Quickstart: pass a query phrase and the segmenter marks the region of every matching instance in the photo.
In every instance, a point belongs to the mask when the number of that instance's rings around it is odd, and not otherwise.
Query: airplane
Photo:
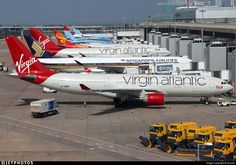
[[[22,37],[28,46],[30,51],[34,56],[39,58],[39,61],[49,68],[57,71],[66,72],[85,72],[84,68],[88,69],[85,71],[91,70],[91,72],[102,73],[127,73],[127,68],[135,68],[138,72],[138,66],[146,64],[152,64],[155,69],[161,64],[171,64],[173,71],[178,69],[183,70],[190,69],[190,64],[192,60],[182,57],[155,57],[157,56],[151,57],[125,57],[127,56],[121,57],[90,57],[82,56],[83,58],[79,57],[63,58],[49,58],[53,56],[46,51],[42,49],[38,43],[34,40],[32,38],[29,34],[23,33]],[[40,57],[45,57],[41,59]],[[134,72],[134,70],[131,71]]]
[[[58,59],[56,58],[50,58],[53,56],[50,53],[41,48],[39,44],[35,41],[33,40],[31,36],[24,33],[22,36],[23,39],[28,47],[28,48],[35,57],[43,59]],[[72,66],[67,63],[67,64],[63,66],[59,64],[55,64],[55,65],[53,68],[50,64],[48,67],[48,68],[56,70],[58,70],[59,67],[61,69],[58,71],[65,72],[84,72],[101,73],[105,73],[105,71],[100,69],[94,68],[96,67],[91,68],[83,66],[77,67]],[[66,61],[67,59],[67,58],[65,59]],[[61,58],[63,59],[65,58]]]
[[[62,33],[61,35],[61,32],[57,30],[54,30],[54,33],[56,38],[58,42],[58,45],[65,48],[90,48],[90,45],[88,44],[83,44],[85,45],[80,44],[76,44],[71,42],[68,40],[67,39]]]
[[[145,75],[139,74],[135,75],[117,74],[87,74],[65,73],[59,73],[51,70],[41,64],[37,58],[33,56],[29,50],[20,42],[16,36],[6,36],[5,38],[17,73],[20,79],[48,88],[69,93],[80,94],[95,94],[111,98],[113,98],[115,107],[119,107],[124,106],[124,103],[130,99],[136,99],[145,102],[148,106],[155,105],[164,105],[165,97],[171,96],[180,97],[184,96],[193,97],[205,97],[206,103],[209,97],[220,95],[233,90],[232,86],[225,81],[218,78],[213,77],[186,75]]]
[[[107,41],[111,41],[113,37],[113,35],[111,34],[98,33],[90,34],[83,34],[80,32],[81,31],[74,28],[72,28],[72,30],[67,26],[62,27],[64,28],[64,31],[67,31],[71,33],[74,37],[87,39],[98,40]]]
[[[66,38],[60,31],[56,30],[54,30],[54,34],[58,42],[58,45],[63,47],[66,48],[85,48],[100,47],[109,47],[109,45],[111,45],[111,48],[113,44],[101,44],[97,42],[93,43],[95,42],[90,43],[88,42],[81,43],[83,42],[77,43],[73,43]]]
[[[112,55],[117,56],[117,55],[126,56],[169,56],[170,52],[165,48],[160,48],[159,46],[153,45],[128,45],[116,44],[108,46],[109,45],[103,46],[105,47],[93,48],[85,48],[81,49],[75,48],[65,48],[63,49],[58,46],[49,39],[37,29],[32,27],[29,31],[34,40],[39,43],[39,44],[42,48],[56,57],[77,57],[82,55],[80,54],[84,54],[86,56],[92,56],[107,57],[107,56],[111,57]]]
[[[72,35],[71,32],[67,31],[64,31],[64,34],[66,37],[67,38],[73,43],[79,44],[83,44],[98,45],[110,45],[114,44],[114,43],[107,41],[99,40],[95,40],[90,37],[91,38],[87,37],[77,38]]]
[[[76,69],[85,68],[83,67],[90,68],[94,68],[102,70],[106,73],[125,73],[129,74],[134,72],[138,73],[139,67],[141,65],[148,65],[148,64],[153,66],[152,68],[156,69],[159,66],[159,67],[164,65],[162,64],[167,64],[171,65],[172,71],[173,72],[177,70],[185,70],[190,69],[190,67],[192,60],[182,57],[103,57],[105,58],[99,57],[82,57],[82,58],[75,57],[73,58],[40,58],[39,61],[43,64],[49,68],[54,70],[59,71],[63,70],[64,71],[68,68],[73,68],[74,72]],[[154,71],[151,72],[157,72],[156,70]]]

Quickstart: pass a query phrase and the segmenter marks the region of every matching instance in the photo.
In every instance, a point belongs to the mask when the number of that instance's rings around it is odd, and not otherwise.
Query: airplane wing
[[[108,67],[110,66],[102,67],[103,66],[99,67],[101,66],[97,66],[98,69],[102,69],[103,70],[107,73],[115,73],[113,72],[120,73],[124,73],[125,67],[123,66],[117,67],[119,66],[112,66]]]
[[[120,88],[122,89],[116,88],[115,90],[113,89],[112,89],[108,90],[110,89],[102,90],[104,89],[98,90],[100,89],[95,90],[91,89],[87,86],[84,84],[80,84],[80,86],[83,90],[92,91],[98,94],[101,94],[105,92],[116,93],[121,96],[123,95],[135,98],[135,97],[139,97],[144,95],[148,93],[164,93],[165,95],[165,92],[160,90],[152,89],[154,90],[144,90],[128,88]]]

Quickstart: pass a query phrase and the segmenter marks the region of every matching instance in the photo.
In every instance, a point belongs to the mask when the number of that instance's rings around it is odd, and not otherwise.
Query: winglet
[[[87,56],[82,53],[79,53],[82,57],[86,57]]]
[[[70,58],[74,58],[74,56],[70,55],[67,56]]]
[[[90,68],[85,67],[84,70],[89,73],[93,72],[89,69]]]
[[[83,84],[80,84],[81,89],[86,90],[92,90],[90,88]]]
[[[84,65],[77,60],[74,60],[77,64],[82,66]]]

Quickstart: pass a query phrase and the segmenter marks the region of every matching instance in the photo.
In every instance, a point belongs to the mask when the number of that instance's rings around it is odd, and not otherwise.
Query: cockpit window
[[[228,84],[230,83],[226,80],[224,81],[222,81],[221,84]]]

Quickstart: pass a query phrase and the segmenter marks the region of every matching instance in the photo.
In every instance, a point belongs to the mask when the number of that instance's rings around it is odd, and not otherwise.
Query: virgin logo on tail
[[[48,39],[44,39],[46,40],[41,41],[42,36],[40,36],[37,42],[38,42],[38,43],[44,50],[46,48],[46,44],[50,42],[50,40]]]
[[[17,68],[19,73],[23,73],[26,69],[28,72],[29,74],[30,72],[30,66],[34,64],[34,63],[38,61],[35,57],[31,58],[28,60],[24,62],[22,60],[24,56],[24,54],[21,54],[20,61],[16,61],[16,65],[15,65]]]

